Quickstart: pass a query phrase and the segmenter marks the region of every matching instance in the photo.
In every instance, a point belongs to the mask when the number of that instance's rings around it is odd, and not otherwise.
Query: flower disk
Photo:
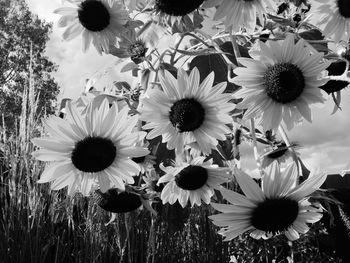
[[[207,181],[208,177],[208,173],[206,169],[201,166],[190,165],[188,166],[182,170],[180,172],[175,178],[175,183],[176,181],[177,186],[185,190],[196,190],[202,187]]]
[[[204,120],[205,115],[205,111],[200,103],[194,99],[183,99],[174,103],[171,109],[169,114],[169,118],[174,127],[176,127],[180,132],[184,132],[193,131],[200,127]]]
[[[266,71],[264,76],[265,82],[266,92],[269,97],[275,101],[281,103],[288,103],[293,101],[299,97],[302,93],[304,89],[305,84],[304,78],[302,73],[300,69],[294,65],[290,63],[279,63],[269,67]]]
[[[267,199],[257,205],[257,207],[253,210],[251,218],[251,223],[255,228],[266,232],[275,234],[281,231],[287,230],[297,218],[299,211],[299,206],[297,201],[285,198],[274,198],[272,199]]]
[[[113,163],[116,156],[116,147],[110,139],[99,137],[87,137],[82,140],[76,143],[75,149],[73,150],[71,158],[74,166],[79,170],[85,172],[99,172],[107,168]]]
[[[175,16],[184,16],[191,13],[192,12],[200,7],[200,5],[205,1],[203,0],[156,0],[155,6],[156,10],[157,10],[168,15]]]
[[[348,0],[337,0],[337,4],[340,15],[344,17],[345,18],[350,18],[350,1]]]
[[[80,7],[78,11],[78,17],[80,22],[86,29],[91,31],[94,32],[98,32],[104,30],[109,25],[110,21],[110,15],[108,10],[102,2],[94,0],[86,0],[80,4]]]

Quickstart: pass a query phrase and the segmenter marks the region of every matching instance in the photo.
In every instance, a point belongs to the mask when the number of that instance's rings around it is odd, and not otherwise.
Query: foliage
[[[0,111],[3,115],[4,119],[4,123],[0,120],[1,126],[6,126],[9,133],[16,133],[16,124],[21,111],[22,97],[25,91],[29,89],[29,70],[31,62],[32,71],[35,88],[33,95],[38,102],[37,113],[39,117],[44,115],[45,113],[50,114],[54,113],[54,104],[59,91],[59,87],[50,74],[56,71],[57,66],[44,55],[46,44],[49,39],[49,34],[51,33],[52,25],[39,19],[36,15],[32,14],[24,0],[16,1],[11,1],[1,0],[0,3],[0,69]]]

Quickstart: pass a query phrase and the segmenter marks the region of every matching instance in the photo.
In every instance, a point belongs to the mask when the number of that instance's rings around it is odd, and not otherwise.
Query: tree
[[[39,19],[36,15],[32,14],[24,0],[12,1],[4,0],[0,0],[0,112],[4,117],[4,123],[0,117],[1,126],[5,125],[10,133],[15,132],[18,122],[18,117],[21,113],[22,107],[22,97],[29,88],[29,80],[30,64],[31,62],[32,78],[34,85],[34,95],[37,101],[36,117],[40,117],[44,114],[52,114],[54,111],[54,104],[59,91],[58,85],[50,74],[57,70],[57,66],[44,55],[46,44],[49,39],[49,35],[52,29],[52,24],[46,22]]]

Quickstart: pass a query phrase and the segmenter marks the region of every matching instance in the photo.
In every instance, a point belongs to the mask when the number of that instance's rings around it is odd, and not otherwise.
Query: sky
[[[64,29],[58,28],[56,24],[60,16],[53,13],[56,8],[62,7],[62,0],[26,0],[32,12],[36,14],[42,19],[54,23],[53,30],[46,48],[46,55],[60,67],[54,75],[55,79],[61,87],[60,99],[67,97],[72,98],[76,98],[84,89],[86,79],[91,78],[100,78],[97,87],[102,87],[110,84],[113,80],[122,81],[131,81],[128,74],[120,74],[119,71],[121,67],[116,58],[109,55],[100,56],[92,47],[87,53],[82,52],[81,36],[68,42],[62,40],[61,36]],[[327,102],[320,108],[312,107],[313,119],[312,125],[305,120],[302,125],[296,127],[291,131],[287,132],[291,141],[297,143],[301,146],[298,150],[303,161],[309,169],[329,173],[338,173],[344,169],[350,169],[350,87],[342,91],[342,111],[339,111],[333,115],[331,115],[334,105],[330,96]],[[256,165],[253,157],[252,148],[247,146],[242,146],[242,168],[246,167],[252,173],[256,173]]]

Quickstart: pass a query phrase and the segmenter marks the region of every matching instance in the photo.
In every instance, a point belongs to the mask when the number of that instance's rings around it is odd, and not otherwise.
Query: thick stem
[[[291,145],[291,144],[287,135],[281,123],[278,128],[279,133],[286,145],[292,152],[292,156],[294,161],[297,165],[298,167],[298,176],[300,175],[300,171],[301,167],[298,160],[298,157],[295,151]]]

